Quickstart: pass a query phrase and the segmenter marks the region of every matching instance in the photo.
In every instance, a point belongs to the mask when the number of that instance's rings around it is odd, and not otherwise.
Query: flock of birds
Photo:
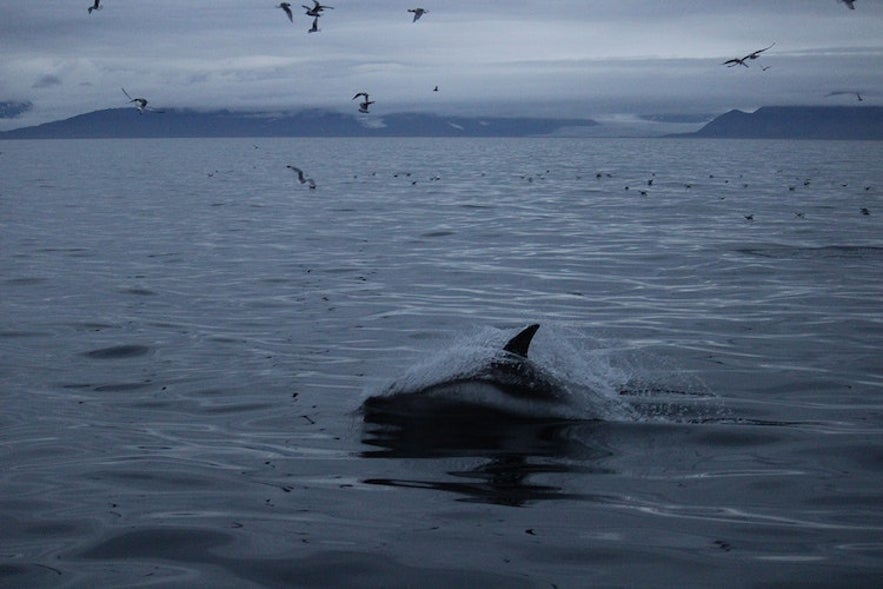
[[[312,25],[306,32],[311,33],[320,32],[319,21],[326,10],[333,10],[334,6],[324,5],[318,0],[311,0],[312,6],[302,4],[305,14],[312,19]],[[750,63],[756,61],[766,52],[777,44],[774,42],[767,46],[744,55],[726,60],[721,64],[731,68],[738,66],[748,68]],[[165,112],[148,106],[148,99],[141,97],[133,97],[122,87],[122,92],[139,113],[151,112],[160,113]],[[370,113],[370,106],[375,103],[366,91],[360,91],[353,96],[352,100],[361,99],[358,105],[358,112],[366,114]],[[316,189],[316,184],[314,179],[305,175],[304,171],[293,165],[286,166],[297,173],[298,181],[302,184],[307,184],[310,189]],[[408,13],[412,14],[412,22],[416,22],[429,12],[426,8],[419,7],[406,9]],[[294,22],[294,13],[290,2],[282,2],[275,7],[282,10],[290,22]],[[832,92],[825,96],[854,95],[858,101],[863,101],[861,92],[853,90],[841,90]],[[100,0],[93,0],[93,4],[86,8],[89,14],[102,9]],[[840,0],[851,10],[855,9],[855,0]],[[767,65],[760,68],[766,72],[771,66]],[[647,195],[647,190],[641,190],[641,195]],[[745,216],[749,221],[753,220],[753,216]],[[438,92],[439,88],[435,86],[432,91]],[[862,214],[868,214],[867,209],[863,209]],[[647,185],[652,185],[652,178]]]
[[[314,6],[301,5],[305,10],[305,14],[313,19],[311,27],[306,31],[310,33],[320,32],[318,24],[320,18],[325,10],[334,10],[333,6],[321,4],[319,0],[311,0]],[[132,98],[123,88],[123,93],[129,98],[129,102],[134,104],[140,115],[148,111],[159,113],[164,111],[148,108],[148,100],[142,97]],[[366,91],[356,93],[352,100],[361,97],[365,98],[359,104],[359,112],[366,114],[370,113],[369,108],[376,101],[371,101]],[[412,22],[416,22],[425,14],[430,13],[426,8],[407,8],[407,12],[413,15]],[[277,7],[283,10],[289,21],[293,23],[294,19],[291,3],[282,1]],[[94,0],[93,4],[87,8],[89,14],[102,8],[99,0]],[[437,84],[432,91],[439,92]]]
[[[313,6],[301,5],[306,15],[312,18],[312,24],[307,33],[321,32],[318,25],[320,19],[326,10],[333,10],[334,6],[324,5],[318,0],[312,0]],[[750,67],[748,63],[759,59],[761,55],[777,44],[774,42],[769,45],[740,57],[736,57],[726,60],[721,64],[731,68],[737,66]],[[362,91],[353,95],[353,100],[362,96],[363,100],[358,104],[358,112],[366,114],[370,113],[369,107],[376,102],[370,100],[368,92]],[[138,112],[142,114],[147,111],[156,112],[162,112],[147,106],[148,102],[144,97],[133,98],[123,89],[124,93],[136,107]],[[276,6],[283,11],[290,22],[294,23],[294,13],[290,2],[282,2]],[[407,8],[407,12],[413,15],[412,22],[416,22],[424,15],[430,12],[426,8]],[[825,96],[855,95],[858,101],[863,101],[861,92],[853,90],[831,92]],[[87,8],[89,14],[101,9],[100,0],[94,0],[93,4]],[[841,0],[851,10],[855,9],[855,0]],[[771,66],[767,65],[760,68],[766,72]],[[435,86],[432,91],[438,92],[439,88]]]
[[[658,177],[654,171],[646,179],[621,185],[624,191],[647,198],[655,189],[661,190],[657,194],[672,194],[676,190],[692,191],[695,186],[700,186],[707,190],[721,189],[728,190],[748,189],[752,186],[742,174],[732,179],[710,173],[704,182],[698,179],[685,182],[679,182],[671,178]],[[547,169],[539,172],[514,174],[528,184],[547,181],[555,181],[556,177],[552,170]],[[810,178],[796,176],[788,183],[784,184],[783,188],[792,193],[810,189],[819,183]],[[299,167],[292,165],[285,166],[296,173],[298,182],[303,185],[307,185],[309,189],[316,189],[317,183]],[[599,171],[594,174],[595,179],[605,191],[609,189],[611,181],[616,183],[617,177],[608,171]],[[400,171],[392,173],[392,179],[404,179],[415,187],[419,181],[411,172]],[[805,211],[796,210],[792,212],[795,219],[803,220],[807,219]],[[829,186],[847,189],[851,183],[834,181]],[[745,221],[751,223],[755,221],[755,213],[742,214]],[[860,207],[859,213],[864,216],[871,216],[870,207]],[[443,179],[437,173],[427,178],[431,182],[437,182]],[[864,184],[863,193],[871,193],[873,187],[869,184]],[[583,174],[578,174],[573,178],[582,184],[584,178]],[[727,200],[727,195],[718,195],[718,200]],[[784,174],[784,170],[778,169],[776,175]],[[376,177],[379,173],[375,171],[369,175]],[[482,178],[486,174],[481,172]],[[355,174],[354,179],[360,177]]]
[[[314,6],[301,5],[305,10],[305,14],[313,19],[311,27],[306,32],[313,33],[322,31],[318,27],[319,20],[325,10],[334,9],[334,6],[323,5],[317,0],[312,0]],[[354,100],[360,97],[365,98],[359,104],[359,113],[369,114],[369,106],[375,102],[370,100],[367,92],[359,92],[352,98]],[[290,22],[294,23],[294,15],[290,2],[281,2],[277,7],[282,9]],[[407,12],[413,14],[412,22],[416,22],[424,15],[430,11],[421,7],[407,9]],[[435,86],[434,91],[438,92],[438,86]]]

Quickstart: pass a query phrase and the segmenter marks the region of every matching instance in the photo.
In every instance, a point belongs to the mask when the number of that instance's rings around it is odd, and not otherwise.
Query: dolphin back
[[[528,355],[528,350],[533,337],[540,326],[539,324],[532,324],[524,329],[511,339],[504,347],[504,351],[526,358]]]

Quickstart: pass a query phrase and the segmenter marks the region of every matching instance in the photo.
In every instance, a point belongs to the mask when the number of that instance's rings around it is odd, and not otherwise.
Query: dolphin
[[[494,418],[529,419],[566,415],[569,397],[567,386],[529,359],[528,354],[532,340],[540,325],[532,323],[512,337],[499,352],[473,370],[424,387],[410,388],[393,385],[382,393],[368,397],[361,405],[365,422],[396,424],[404,420],[468,419],[479,422]]]

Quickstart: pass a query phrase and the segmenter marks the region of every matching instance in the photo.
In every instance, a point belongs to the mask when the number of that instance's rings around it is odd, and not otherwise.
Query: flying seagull
[[[93,5],[87,8],[88,13],[90,14],[95,10],[99,10],[101,9],[100,4],[100,0],[94,0],[94,1]]]
[[[359,112],[368,114],[370,105],[375,103],[375,101],[370,101],[368,93],[364,92],[359,92],[351,99],[354,100],[360,97],[364,97],[364,101],[360,102],[359,107]]]
[[[746,61],[749,61],[758,59],[762,53],[766,51],[775,45],[775,42],[764,48],[752,52],[740,58],[733,58],[725,61],[721,64],[729,67],[733,67],[737,65],[741,65],[745,67],[749,67]]]
[[[836,96],[841,95],[852,95],[856,96],[858,102],[860,102],[864,100],[861,95],[859,91],[833,91],[826,95],[826,97]]]
[[[291,6],[289,2],[282,2],[277,7],[282,9],[288,17],[289,21],[293,23],[293,15],[291,10]]]
[[[126,97],[130,99],[129,102],[134,103],[140,115],[141,114],[148,110],[152,112],[161,113],[165,111],[157,110],[152,108],[148,108],[148,103],[147,99],[141,97],[133,98],[128,94],[124,88],[121,88]]]
[[[334,7],[329,6],[320,4],[317,0],[313,0],[314,7],[310,7],[305,5],[300,5],[306,9],[306,15],[313,17],[319,17],[324,10],[329,9],[334,9]]]
[[[309,184],[309,189],[315,189],[316,185],[315,181],[310,177],[305,176],[304,172],[299,168],[295,166],[291,165],[286,165],[287,168],[291,169],[297,173],[298,177],[298,181],[302,184]]]
[[[415,22],[421,18],[425,14],[429,12],[429,11],[423,8],[415,8],[406,10],[409,12],[414,14],[412,22]]]

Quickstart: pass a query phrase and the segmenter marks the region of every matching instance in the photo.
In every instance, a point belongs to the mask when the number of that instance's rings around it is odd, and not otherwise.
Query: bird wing
[[[305,179],[303,170],[295,166],[291,165],[289,165],[285,166],[291,169],[296,172],[298,176],[298,180],[302,183],[306,182],[306,179]]]
[[[775,44],[775,42],[770,45],[762,49],[755,51],[751,53],[743,59],[757,59],[761,53],[762,53],[773,47]]]

